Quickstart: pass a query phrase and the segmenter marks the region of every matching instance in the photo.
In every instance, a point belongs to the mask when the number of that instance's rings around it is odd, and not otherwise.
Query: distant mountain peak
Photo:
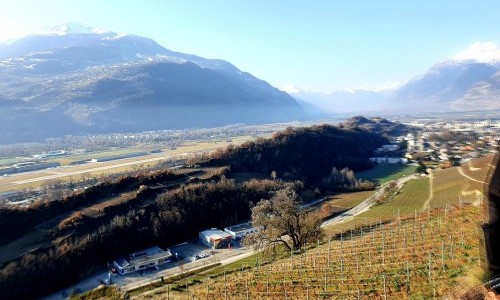
[[[452,57],[450,61],[461,62],[468,61],[481,63],[500,64],[500,48],[495,43],[490,41],[484,42],[479,41],[472,44],[467,48],[463,51]]]
[[[89,26],[85,24],[74,22],[67,22],[58,24],[52,26],[44,27],[40,33],[46,35],[63,35],[75,33],[92,34],[100,34],[111,33],[110,31]]]

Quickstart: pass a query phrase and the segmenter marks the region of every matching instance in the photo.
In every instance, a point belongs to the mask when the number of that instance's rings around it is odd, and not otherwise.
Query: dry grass
[[[469,179],[461,175],[456,167],[435,171],[433,175],[433,197],[429,204],[431,208],[442,207],[447,204],[453,204],[457,205],[461,202],[475,202],[480,198],[483,192],[484,186],[483,184]]]
[[[495,155],[491,154],[474,160],[469,161],[466,163],[462,164],[461,168],[465,174],[477,180],[484,182],[486,178],[489,171],[491,165],[493,161],[494,156]]]

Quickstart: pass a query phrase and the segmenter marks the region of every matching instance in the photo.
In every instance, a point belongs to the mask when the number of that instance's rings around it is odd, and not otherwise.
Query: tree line
[[[320,125],[306,128],[288,128],[284,131],[275,133],[271,138],[267,139],[260,138],[254,141],[245,143],[238,147],[228,147],[212,153],[199,156],[190,160],[190,162],[209,166],[224,165],[229,165],[234,172],[247,171],[268,174],[275,170],[279,178],[303,180],[308,185],[320,185],[324,177],[328,176],[334,166],[340,170],[348,168],[354,171],[360,171],[372,167],[369,158],[375,149],[388,142],[386,138],[374,133],[358,128],[352,128],[346,129],[328,125]]]
[[[114,211],[96,227],[88,226],[88,222],[77,223],[71,230],[72,234],[68,236],[63,228],[51,247],[38,250],[6,264],[0,270],[0,299],[27,299],[39,297],[70,285],[80,280],[105,266],[107,261],[118,255],[122,255],[154,245],[167,247],[196,237],[199,231],[213,227],[222,227],[251,219],[250,208],[263,199],[270,199],[275,191],[286,188],[295,190],[303,187],[299,182],[286,183],[281,181],[265,180],[253,180],[243,183],[237,183],[222,176],[220,180],[207,183],[188,184],[161,194],[147,204],[139,201],[139,205],[123,206],[120,211]]]

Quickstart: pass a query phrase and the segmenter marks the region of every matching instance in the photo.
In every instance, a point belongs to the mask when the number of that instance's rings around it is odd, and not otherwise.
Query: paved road
[[[187,263],[183,262],[172,264],[166,268],[159,271],[148,274],[142,276],[137,273],[130,274],[123,276],[117,276],[113,277],[113,283],[117,284],[122,290],[129,290],[154,281],[158,280],[161,276],[168,277],[205,266],[211,264],[220,262],[223,266],[255,254],[253,247],[243,247],[229,250],[216,250],[219,252],[206,259],[195,260]],[[369,209],[375,203],[375,199],[383,193],[383,184],[374,194],[355,207],[325,222],[320,226],[325,227],[335,223],[343,222]],[[85,280],[64,290],[69,292],[75,288],[79,288],[83,291],[87,291],[94,288],[98,285],[99,280],[105,280],[108,276],[108,272],[103,272]],[[396,180],[399,189],[408,181],[417,177],[413,175]],[[62,291],[43,299],[51,300],[62,299]],[[325,200],[325,198],[321,198],[304,205],[304,208],[312,206]]]
[[[129,162],[120,163],[117,159],[117,163],[109,165],[109,164],[103,166],[104,163],[101,162],[91,163],[88,164],[89,168],[86,168],[82,170],[71,171],[71,167],[60,169],[56,172],[50,171],[51,175],[41,176],[39,177],[21,180],[16,180],[9,183],[13,186],[23,184],[49,180],[65,177],[78,175],[105,170],[140,164],[162,160],[168,159],[168,157],[156,157],[152,158]],[[47,173],[47,170],[41,170],[35,172]],[[11,178],[18,174],[13,174],[8,178]],[[20,173],[20,176],[27,173]],[[6,186],[10,184],[4,184]]]
[[[112,283],[118,285],[121,290],[130,290],[143,285],[159,280],[162,276],[166,278],[213,264],[219,263],[223,266],[245,258],[254,254],[255,250],[252,247],[246,246],[245,247],[229,249],[217,249],[212,251],[213,254],[207,258],[196,260],[190,260],[190,257],[186,257],[185,259],[176,263],[171,263],[161,266],[160,270],[146,274],[141,275],[136,272],[122,276],[118,275],[112,276]],[[69,295],[74,289],[78,289],[83,292],[88,291],[97,287],[100,281],[105,281],[108,277],[108,271],[102,271],[70,287],[67,288],[42,299],[47,300],[53,300],[66,299],[65,295]],[[190,248],[199,248],[199,252],[208,251],[206,247],[194,243],[190,243]],[[174,246],[173,249],[178,246]]]
[[[342,213],[334,218],[327,220],[323,222],[322,227],[328,226],[334,223],[339,223],[344,222],[368,210],[372,206],[376,203],[376,199],[384,193],[383,188],[385,184],[384,184],[373,194],[361,203],[347,211]],[[402,188],[403,184],[408,181],[416,178],[416,175],[410,175],[412,176],[407,176],[396,180],[397,185],[397,189]]]

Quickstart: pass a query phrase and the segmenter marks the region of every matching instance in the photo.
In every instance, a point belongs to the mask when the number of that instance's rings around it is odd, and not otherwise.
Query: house
[[[224,248],[226,247],[231,243],[232,239],[232,235],[216,228],[212,228],[207,230],[199,232],[199,241],[203,244],[207,245],[207,246],[213,248],[211,249]]]
[[[116,269],[117,273],[121,275],[129,273],[136,271],[143,270],[149,267],[157,266],[171,261],[172,257],[170,250],[164,250],[159,247],[155,246],[150,248],[133,253],[125,257],[119,257],[113,261],[113,265]]]

